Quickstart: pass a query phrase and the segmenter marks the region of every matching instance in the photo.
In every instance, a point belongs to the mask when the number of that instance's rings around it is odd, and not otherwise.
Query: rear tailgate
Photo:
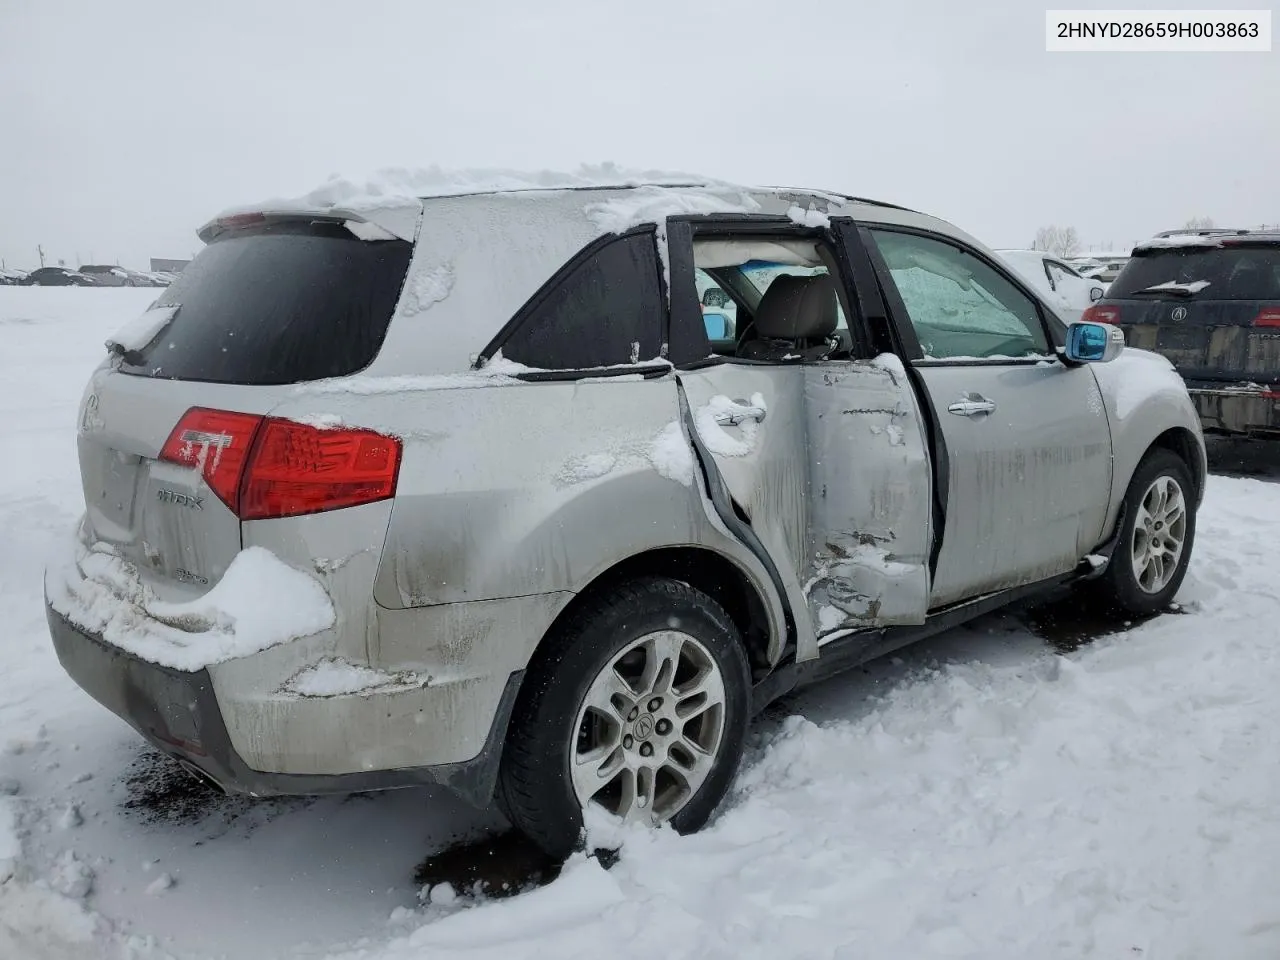
[[[1229,382],[1254,381],[1270,383],[1280,378],[1280,301],[1224,301],[1195,297],[1183,300],[1160,301],[1144,300],[1107,300],[1121,309],[1119,323],[1126,331],[1127,344],[1160,353],[1169,359],[1186,379]]]
[[[279,391],[207,384],[198,385],[126,375],[109,366],[95,374],[84,399],[78,438],[78,452],[86,504],[87,533],[93,540],[110,544],[118,554],[134,562],[143,578],[164,599],[185,599],[202,593],[219,580],[241,548],[240,522],[233,509],[214,492],[199,465],[161,460],[166,445],[191,407],[208,407],[262,414],[279,400]],[[252,434],[205,430],[203,435],[177,439],[217,474],[226,475],[232,458],[244,458]]]
[[[1139,249],[1109,290],[1100,307],[1104,317],[1125,328],[1129,345],[1154,351],[1166,356],[1187,380],[1227,383],[1254,382],[1271,385],[1280,379],[1280,241],[1230,237],[1215,241],[1201,238],[1194,246]]]
[[[135,564],[148,584],[164,599],[187,599],[216,585],[241,548],[241,517],[247,517],[243,469],[252,450],[269,450],[276,477],[288,470],[289,496],[309,496],[306,473],[340,470],[350,444],[368,441],[348,436],[303,437],[297,432],[267,432],[262,417],[292,393],[297,383],[354,374],[372,362],[382,344],[406,274],[412,244],[400,239],[363,240],[339,223],[296,218],[257,218],[220,233],[161,295],[145,321],[117,337],[116,356],[95,373],[82,404],[78,440],[89,538],[106,542]],[[281,483],[270,494],[278,500]]]

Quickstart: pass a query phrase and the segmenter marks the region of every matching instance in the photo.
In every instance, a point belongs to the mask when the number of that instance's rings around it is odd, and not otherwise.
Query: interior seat
[[[752,327],[753,336],[738,345],[736,354],[739,358],[760,361],[812,361],[825,359],[837,349],[839,341],[835,334],[838,322],[838,304],[835,283],[830,275],[795,276],[783,274],[774,279],[765,292],[756,310]]]

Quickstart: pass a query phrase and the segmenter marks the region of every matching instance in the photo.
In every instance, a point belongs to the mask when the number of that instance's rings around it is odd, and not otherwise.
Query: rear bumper
[[[1188,391],[1206,432],[1276,438],[1280,438],[1280,387],[1250,383],[1228,384],[1200,381],[1187,381]]]
[[[64,670],[93,698],[133,726],[148,742],[226,791],[257,796],[358,792],[430,784],[449,788],[477,806],[485,806],[492,797],[505,732],[523,672],[512,673],[506,680],[487,737],[475,757],[464,761],[389,769],[368,768],[348,773],[288,773],[257,770],[248,765],[232,743],[209,669],[187,672],[160,666],[123,651],[71,622],[45,602],[52,642]],[[322,708],[326,719],[320,734],[331,740],[327,748],[347,755],[360,754],[362,741],[387,735],[386,725],[375,722],[375,715],[387,711],[383,699],[356,695],[318,699],[280,698],[271,703],[271,730],[258,733],[268,739],[313,734],[316,708]],[[440,717],[436,700],[457,696],[452,688],[437,692],[428,689],[404,691],[404,697],[416,697],[417,717],[402,708],[397,713],[410,716],[405,736],[416,731],[420,739],[437,740],[448,731],[424,729],[417,716]],[[326,731],[343,728],[345,735],[334,739]],[[364,744],[375,751],[377,744]]]

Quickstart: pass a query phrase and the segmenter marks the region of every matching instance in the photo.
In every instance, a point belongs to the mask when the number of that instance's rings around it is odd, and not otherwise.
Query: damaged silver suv
[[[64,559],[45,573],[49,625],[61,664],[83,688],[198,777],[248,795],[358,791],[438,782],[483,806],[495,798],[518,827],[553,854],[573,848],[590,803],[626,819],[698,829],[725,796],[739,763],[750,717],[785,692],[1023,597],[1073,580],[1130,616],[1160,611],[1186,573],[1206,471],[1201,428],[1182,381],[1163,357],[1127,349],[1114,326],[1064,322],[990,251],[943,221],[890,205],[821,192],[665,183],[362,196],[347,189],[233,212],[204,226],[204,250],[143,316],[114,336],[84,395],[77,433],[87,510]]]

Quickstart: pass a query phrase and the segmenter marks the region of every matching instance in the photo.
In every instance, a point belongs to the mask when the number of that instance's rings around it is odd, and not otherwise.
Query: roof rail
[[[1249,229],[1218,228],[1206,228],[1190,229],[1186,228],[1163,231],[1155,234],[1155,238],[1164,238],[1174,236],[1206,236],[1229,235],[1246,235],[1258,231]]]

